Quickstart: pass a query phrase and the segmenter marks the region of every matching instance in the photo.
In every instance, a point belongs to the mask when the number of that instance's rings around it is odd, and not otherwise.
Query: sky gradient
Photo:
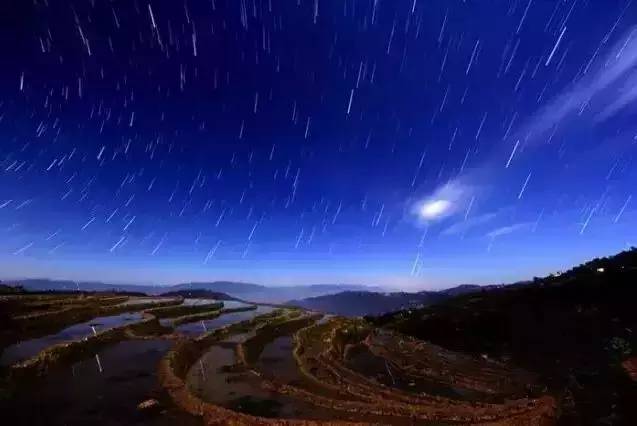
[[[227,279],[274,285],[330,283],[368,284],[407,290],[440,288],[462,283],[502,283],[539,276],[637,244],[636,172],[637,126],[637,3],[625,0],[581,1],[271,0],[38,1],[3,5],[0,37],[5,47],[0,70],[0,277],[50,277],[125,283],[165,283]]]

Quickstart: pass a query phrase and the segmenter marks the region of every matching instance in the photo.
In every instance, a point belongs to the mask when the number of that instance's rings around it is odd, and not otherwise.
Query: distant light
[[[600,273],[601,273],[605,272],[605,268],[601,267],[599,268],[597,268],[597,272]]]
[[[425,219],[433,219],[438,217],[442,215],[450,209],[452,203],[447,200],[442,199],[438,200],[433,200],[425,202],[420,209],[420,215]]]

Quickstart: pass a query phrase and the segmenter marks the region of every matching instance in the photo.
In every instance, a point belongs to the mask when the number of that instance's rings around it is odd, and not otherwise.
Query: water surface
[[[216,318],[196,322],[188,323],[176,327],[176,331],[192,337],[200,335],[206,332],[232,324],[251,319],[256,316],[268,313],[274,310],[272,307],[259,305],[256,310],[238,312],[223,314]]]
[[[91,357],[68,366],[52,371],[38,383],[36,390],[25,390],[17,395],[10,408],[9,417],[14,420],[13,424],[34,425],[110,425],[151,424],[177,424],[184,426],[199,424],[198,420],[185,413],[181,413],[169,404],[158,384],[156,375],[157,365],[172,344],[168,340],[137,340],[121,342],[102,351],[95,357]],[[156,398],[160,400],[166,413],[152,416],[137,411],[137,404],[149,398]]]
[[[7,366],[22,361],[37,355],[40,351],[56,344],[79,340],[94,334],[94,332],[99,332],[111,328],[133,323],[142,320],[142,314],[137,312],[109,316],[97,317],[86,322],[72,325],[57,333],[38,338],[31,339],[16,343],[6,348],[0,357],[0,365]]]

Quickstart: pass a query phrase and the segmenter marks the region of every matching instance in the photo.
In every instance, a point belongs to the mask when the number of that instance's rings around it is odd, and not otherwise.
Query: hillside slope
[[[490,289],[490,287],[482,287],[475,285],[463,285],[440,291],[424,291],[412,293],[404,292],[394,292],[388,293],[369,291],[346,291],[334,294],[289,301],[284,304],[326,313],[330,313],[347,316],[376,315],[403,309],[416,308],[438,303],[454,296]]]
[[[383,293],[359,291],[348,291],[335,294],[290,301],[285,304],[300,307],[307,309],[347,316],[359,316],[373,314],[378,314],[413,307],[435,303],[445,299],[444,295],[435,292],[407,293],[400,292],[396,293]]]
[[[509,287],[454,298],[438,305],[416,310],[399,312],[366,319],[375,325],[386,327],[451,349],[510,361],[542,375],[543,379],[561,399],[565,423],[580,424],[604,423],[609,424],[637,424],[637,409],[633,406],[637,398],[637,386],[621,365],[637,353],[637,250],[633,249],[609,258],[597,259],[573,269],[559,276],[550,276],[528,284]]]

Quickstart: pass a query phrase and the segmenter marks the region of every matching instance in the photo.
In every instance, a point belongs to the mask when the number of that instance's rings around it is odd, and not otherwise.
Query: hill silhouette
[[[560,399],[565,412],[563,418],[566,423],[587,424],[599,422],[609,424],[637,424],[637,415],[633,405],[637,399],[637,385],[630,377],[625,366],[632,365],[637,349],[637,250],[633,248],[614,256],[595,259],[563,273],[535,279],[529,283],[505,287],[487,292],[463,295],[433,306],[412,310],[405,310],[366,319],[377,326],[383,326],[453,350],[468,352],[478,356],[512,361],[516,364],[540,374],[543,380]]]
[[[293,300],[285,303],[289,305],[329,313],[347,316],[375,315],[407,308],[417,308],[441,302],[453,296],[489,289],[489,287],[482,287],[475,285],[463,285],[440,291],[424,291],[411,293],[407,292],[393,292],[387,293],[368,291],[349,291],[298,300]]]

